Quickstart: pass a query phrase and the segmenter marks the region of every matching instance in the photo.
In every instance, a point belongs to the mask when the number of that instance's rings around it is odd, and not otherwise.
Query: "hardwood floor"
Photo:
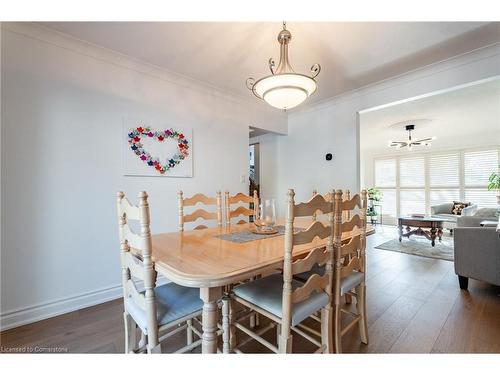
[[[373,248],[397,235],[394,227],[379,227],[376,234],[368,238],[367,255],[367,295],[369,338],[369,345],[360,344],[357,330],[353,330],[343,339],[343,351],[349,353],[500,353],[500,287],[470,279],[468,292],[459,290],[458,281],[453,269],[453,262],[415,256]],[[7,352],[14,348],[29,348],[43,352],[51,350],[76,353],[105,353],[124,352],[124,335],[122,315],[122,300],[115,300],[110,302],[13,329],[0,333],[0,350]],[[295,334],[293,346],[295,353],[313,352],[314,346]],[[172,351],[185,343],[185,333],[181,333],[164,345],[163,351]],[[246,352],[269,352],[257,342],[251,342],[241,349]],[[276,339],[276,331],[270,330],[266,336],[271,342]],[[307,323],[312,326],[316,323],[312,321]],[[193,352],[200,352],[199,347]]]

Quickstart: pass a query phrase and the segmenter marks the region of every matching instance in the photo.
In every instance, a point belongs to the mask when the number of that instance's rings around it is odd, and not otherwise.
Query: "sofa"
[[[431,216],[448,220],[444,223],[444,227],[451,230],[457,226],[457,220],[459,217],[472,216],[478,211],[478,206],[473,204],[468,206],[463,209],[461,215],[456,215],[452,213],[453,207],[453,202],[449,203],[445,203],[437,205],[431,206]]]
[[[480,208],[475,211],[473,215],[465,216],[457,216],[457,227],[479,227],[481,222],[487,220],[493,221],[497,221],[496,212],[497,212],[495,208]]]
[[[455,255],[454,262],[455,272],[458,276],[460,288],[466,290],[468,287],[468,279],[471,278],[483,281],[500,286],[500,223],[495,227],[479,227],[481,226],[466,227],[458,226],[454,231],[454,247]],[[466,223],[472,225],[472,220]]]

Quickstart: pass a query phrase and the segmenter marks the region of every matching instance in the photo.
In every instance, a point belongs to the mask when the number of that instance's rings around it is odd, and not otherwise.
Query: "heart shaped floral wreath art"
[[[189,143],[183,134],[173,129],[169,129],[158,131],[154,131],[149,127],[140,126],[128,132],[128,142],[132,151],[144,162],[149,166],[154,167],[160,174],[164,174],[168,171],[176,166],[189,156]],[[160,142],[165,142],[171,139],[177,142],[177,146],[178,152],[166,160],[166,161],[163,165],[159,158],[151,156],[151,154],[145,150],[141,140],[145,138],[152,138]]]

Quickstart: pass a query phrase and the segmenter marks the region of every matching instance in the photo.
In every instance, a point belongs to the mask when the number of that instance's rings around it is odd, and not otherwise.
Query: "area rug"
[[[378,249],[399,252],[418,256],[441,259],[452,261],[454,260],[454,251],[453,238],[443,238],[440,243],[437,239],[433,248],[430,241],[424,237],[412,236],[409,238],[403,238],[401,243],[397,238],[386,242],[374,248]]]

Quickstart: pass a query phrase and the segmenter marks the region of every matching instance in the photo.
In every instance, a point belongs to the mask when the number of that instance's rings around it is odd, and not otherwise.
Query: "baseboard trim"
[[[14,310],[7,311],[0,314],[0,332],[60,315],[114,300],[122,297],[122,284],[112,286],[64,298],[49,302]],[[168,282],[168,280],[162,277],[158,277],[157,286]]]

